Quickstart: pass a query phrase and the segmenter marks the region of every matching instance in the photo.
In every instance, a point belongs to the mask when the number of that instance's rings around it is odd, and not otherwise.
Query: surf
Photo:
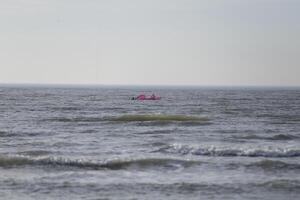
[[[192,155],[203,156],[226,157],[300,157],[300,148],[291,148],[285,147],[287,148],[265,147],[242,147],[220,146],[202,146],[182,144],[174,143],[176,144],[167,145],[153,152],[169,153],[185,155],[191,154]]]
[[[168,169],[185,168],[190,166],[202,164],[198,161],[172,158],[161,158],[157,157],[139,158],[123,158],[100,161],[87,160],[81,159],[74,159],[59,157],[50,156],[48,157],[38,157],[22,156],[18,155],[14,156],[8,156],[2,155],[0,158],[0,167],[7,168],[28,166],[35,167],[47,167],[59,169],[65,169],[63,168],[71,169],[98,170],[103,170],[107,169],[112,170],[118,170],[139,169],[148,169],[163,168]]]

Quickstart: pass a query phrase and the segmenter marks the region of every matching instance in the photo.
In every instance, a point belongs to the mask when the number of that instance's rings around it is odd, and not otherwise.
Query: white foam
[[[268,147],[262,146],[248,146],[244,147],[240,146],[212,146],[214,145],[209,146],[205,146],[181,144],[175,143],[161,149],[161,150],[169,153],[190,154],[194,155],[211,156],[234,156],[257,157],[300,157],[300,148],[292,147],[283,147],[285,148],[266,146]]]

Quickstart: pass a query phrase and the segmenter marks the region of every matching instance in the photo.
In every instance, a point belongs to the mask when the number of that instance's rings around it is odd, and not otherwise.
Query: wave
[[[24,151],[19,153],[20,155],[31,156],[42,156],[51,154],[54,152],[43,150],[31,150],[29,151]]]
[[[30,166],[35,166],[57,168],[72,168],[77,169],[98,170],[102,170],[107,169],[111,170],[146,169],[153,169],[158,168],[171,169],[186,168],[203,164],[209,164],[202,161],[186,159],[164,158],[150,158],[128,159],[118,159],[102,162],[89,161],[80,159],[70,159],[58,157],[30,157],[33,156],[42,156],[48,154],[48,152],[39,151],[34,153],[30,152],[26,152],[22,153],[22,156],[0,156],[0,167],[9,168],[13,167]],[[278,170],[300,170],[300,164],[294,163],[289,163],[281,161],[265,159],[260,161],[248,164],[236,163],[231,163],[228,165],[238,167],[243,166],[249,168],[259,168],[265,170],[271,171]]]
[[[300,149],[286,148],[273,148],[269,147],[267,148],[263,147],[255,148],[250,147],[246,148],[219,147],[213,146],[202,146],[204,147],[199,146],[189,145],[176,144],[172,144],[161,148],[155,152],[182,154],[182,155],[189,154],[203,156],[209,156],[232,157],[236,156],[247,157],[300,157]]]
[[[207,125],[211,124],[210,119],[209,119],[205,117],[201,117],[182,115],[168,115],[158,114],[154,114],[152,115],[124,115],[119,117],[111,118],[108,120],[115,122],[126,123],[130,122],[135,123],[137,123],[144,126],[145,125],[166,125],[172,123],[178,123],[181,125],[189,126],[198,125]]]
[[[266,181],[254,182],[231,182],[233,181],[216,183],[201,181],[193,182],[181,181],[171,182],[167,180],[159,182],[144,182],[140,181],[134,182],[122,182],[104,183],[100,181],[87,183],[76,181],[63,181],[59,180],[43,181],[37,180],[33,181],[29,181],[10,179],[5,179],[1,185],[4,186],[12,191],[16,189],[23,188],[30,192],[46,194],[53,193],[53,188],[59,194],[65,194],[69,196],[75,192],[73,191],[80,191],[86,198],[86,193],[96,197],[102,196],[109,197],[113,199],[131,199],[135,197],[134,199],[199,199],[203,199],[225,199],[260,199],[264,196],[264,199],[282,199],[298,199],[300,192],[300,181],[292,179],[278,179]]]
[[[160,122],[164,123],[177,122],[181,122],[193,124],[193,123],[198,124],[206,124],[211,123],[209,119],[204,117],[200,117],[181,115],[164,115],[160,114],[146,115],[138,115],[134,114],[136,115],[125,115],[113,117],[88,117],[84,116],[72,117],[58,117],[49,119],[50,121],[65,122],[120,122],[124,123],[129,122]]]
[[[50,107],[49,109],[61,111],[77,111],[83,109],[77,106],[62,106],[60,107]]]
[[[62,122],[99,122],[103,121],[103,118],[101,117],[87,117],[81,116],[79,117],[56,117],[49,119],[47,119],[47,121]]]
[[[262,190],[268,192],[272,191],[276,192],[280,191],[281,192],[294,192],[299,193],[300,189],[300,180],[279,179],[275,179],[277,180],[272,180],[259,183],[243,183],[237,184],[231,183],[215,184],[217,183],[212,184],[204,183],[183,183],[165,184],[161,184],[162,191],[168,191],[171,189],[175,189],[175,191],[184,191],[195,192],[204,191],[213,194],[217,194],[214,192],[218,192],[218,194],[235,194],[244,193],[248,194],[256,190]]]
[[[201,163],[198,161],[185,160],[165,158],[151,158],[129,159],[119,159],[103,162],[86,161],[81,159],[76,159],[74,160],[65,158],[55,157],[35,158],[27,156],[15,156],[11,157],[7,156],[0,156],[0,167],[6,167],[6,168],[22,166],[34,166],[51,167],[70,168],[74,168],[96,170],[106,169],[115,170],[119,170],[132,168],[143,169],[153,168],[157,167],[164,168],[168,168],[172,169],[182,167],[188,167],[197,164]]]
[[[30,137],[44,134],[47,134],[47,132],[33,132],[35,131],[30,132],[18,131],[17,132],[11,131],[0,131],[0,137],[26,137],[26,136]]]
[[[174,188],[186,191],[194,192],[197,191],[203,191],[203,190],[208,192],[211,191],[215,192],[216,191],[223,193],[232,193],[236,194],[241,193],[248,193],[258,189],[260,190],[262,189],[266,191],[280,191],[295,192],[299,193],[300,185],[300,181],[298,180],[280,179],[275,179],[277,180],[272,180],[259,183],[242,183],[238,184],[238,185],[233,183],[219,184],[194,183],[177,183],[166,185],[160,185],[163,187],[167,187]]]
[[[288,140],[299,139],[299,137],[293,135],[287,134],[279,134],[274,136],[270,138],[267,139],[274,140]]]
[[[136,121],[140,122],[147,121],[209,121],[209,119],[207,118],[201,118],[192,116],[180,115],[164,115],[158,114],[160,115],[124,115],[119,117],[113,118],[111,119],[114,121],[118,121],[127,122]]]
[[[279,135],[275,135],[271,137],[260,136],[256,135],[251,135],[238,137],[234,137],[234,138],[239,139],[256,139],[261,140],[259,139],[266,140],[290,140],[299,139],[299,137],[293,135],[287,134],[277,134]]]
[[[260,168],[264,170],[296,170],[300,170],[300,164],[296,163],[289,163],[281,161],[276,160],[272,160],[266,159],[264,160],[263,160],[246,165],[246,167],[253,168]]]
[[[257,115],[258,118],[266,118],[270,120],[269,123],[272,124],[296,124],[300,122],[300,116],[298,115],[292,115],[284,114],[280,115],[276,114],[260,114],[262,115]]]
[[[261,183],[257,184],[256,184],[253,186],[265,188],[269,190],[280,191],[296,192],[299,193],[300,189],[300,181],[298,180],[281,179],[275,180],[274,180]]]
[[[173,130],[149,130],[151,131],[137,132],[136,134],[141,135],[145,135],[160,134],[169,134],[173,132]]]
[[[0,131],[0,137],[3,137],[12,136],[12,133],[5,131]]]

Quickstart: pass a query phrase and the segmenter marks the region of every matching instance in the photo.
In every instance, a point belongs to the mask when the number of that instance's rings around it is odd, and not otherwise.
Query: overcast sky
[[[300,0],[295,0],[0,0],[0,83],[45,83],[88,84],[132,84],[143,85],[147,84],[164,85],[239,85],[300,86]]]

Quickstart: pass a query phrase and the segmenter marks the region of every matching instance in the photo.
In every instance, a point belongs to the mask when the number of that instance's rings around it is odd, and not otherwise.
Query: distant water
[[[263,199],[268,200],[299,199],[300,193],[300,89],[276,89],[250,88],[246,89],[212,88],[158,88],[154,89],[140,88],[67,88],[9,87],[0,87],[0,199],[8,200],[51,199],[86,199],[90,200],[103,199],[139,199],[143,200],[162,199],[166,200],[187,199]],[[163,98],[159,101],[133,101],[129,99],[141,92],[156,93]]]

